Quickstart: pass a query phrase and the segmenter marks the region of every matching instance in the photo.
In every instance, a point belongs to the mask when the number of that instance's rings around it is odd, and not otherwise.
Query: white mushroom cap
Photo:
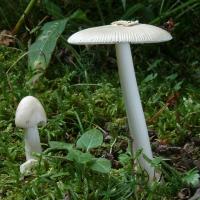
[[[17,127],[24,128],[28,128],[36,126],[39,124],[46,124],[47,118],[46,119],[46,114],[42,105],[39,100],[32,96],[25,96],[20,102],[17,108],[16,114],[15,117],[15,123]]]
[[[144,43],[156,43],[168,41],[172,39],[172,37],[170,33],[169,33],[165,30],[155,26],[146,24],[141,24],[137,21],[126,21],[120,20],[122,21],[118,21],[114,22],[110,25],[96,27],[83,30],[80,31],[74,34],[68,38],[68,42],[74,44],[84,45],[88,44],[114,44],[122,42],[135,43],[135,44]]]

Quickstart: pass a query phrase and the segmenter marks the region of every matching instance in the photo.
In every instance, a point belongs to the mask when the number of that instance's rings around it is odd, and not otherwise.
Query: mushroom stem
[[[35,158],[32,154],[33,152],[40,153],[42,152],[42,148],[41,147],[39,134],[37,126],[33,127],[32,127],[25,129],[25,148],[26,160],[32,159],[36,159]]]
[[[117,43],[116,46],[116,53],[119,73],[121,85],[125,101],[126,110],[127,114],[131,139],[132,137],[133,143],[132,150],[134,151],[142,149],[142,153],[146,155],[149,159],[153,159],[153,157],[149,139],[147,127],[142,106],[138,89],[132,57],[131,51],[129,43]],[[141,167],[145,169],[148,174],[150,179],[152,180],[154,173],[154,168],[140,155],[139,162]]]

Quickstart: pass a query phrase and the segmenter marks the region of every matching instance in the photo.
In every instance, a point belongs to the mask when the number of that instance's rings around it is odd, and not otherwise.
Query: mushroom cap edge
[[[68,38],[68,42],[72,44],[83,45],[104,44],[114,44],[118,43],[125,42],[136,44],[153,43],[165,42],[171,40],[172,38],[171,34],[165,30],[159,27],[151,25],[139,23],[131,26],[116,25],[114,24],[89,28],[79,31],[75,33]]]

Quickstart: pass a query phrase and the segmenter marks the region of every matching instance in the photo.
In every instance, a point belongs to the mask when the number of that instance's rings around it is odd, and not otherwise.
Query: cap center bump
[[[130,27],[128,26],[133,26],[139,24],[139,21],[138,20],[134,21],[118,20],[120,21],[115,21],[110,24],[112,25],[121,26]]]

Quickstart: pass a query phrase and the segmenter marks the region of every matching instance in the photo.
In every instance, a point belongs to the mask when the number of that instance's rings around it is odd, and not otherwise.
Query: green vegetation
[[[101,0],[87,1],[76,0],[70,1],[43,0],[37,1],[14,38],[14,42],[8,47],[0,46],[0,181],[0,199],[6,200],[37,199],[106,200],[139,200],[146,199],[150,200],[189,199],[195,192],[198,184],[200,165],[200,94],[199,90],[200,80],[200,15],[200,4],[199,0],[164,1],[157,0],[127,1]],[[132,45],[137,77],[155,159],[151,162],[157,170],[162,172],[162,181],[148,184],[148,175],[136,165],[132,170],[132,164],[141,153],[137,151],[133,159],[129,148],[128,127],[117,71],[114,48],[110,46],[72,46],[67,43],[68,36],[80,29],[109,23],[119,19],[138,20],[142,23],[150,23],[167,29],[172,32],[173,40],[163,44],[141,45]],[[14,123],[15,111],[20,100],[27,95],[32,95],[38,98],[44,106],[49,121],[45,127],[40,128],[40,133],[43,150],[42,155],[38,155],[39,163],[28,176],[23,177],[19,171],[19,167],[25,160],[23,137],[23,130],[16,128]],[[0,14],[1,30],[8,30],[12,31],[29,3],[27,0],[1,0]],[[47,44],[42,51],[36,55],[34,49],[41,45],[39,38],[45,36]],[[58,36],[51,27],[56,21],[61,22]],[[94,136],[94,141],[87,142],[91,132]],[[50,38],[46,34],[48,29],[52,30]],[[34,64],[33,59],[39,61]]]

